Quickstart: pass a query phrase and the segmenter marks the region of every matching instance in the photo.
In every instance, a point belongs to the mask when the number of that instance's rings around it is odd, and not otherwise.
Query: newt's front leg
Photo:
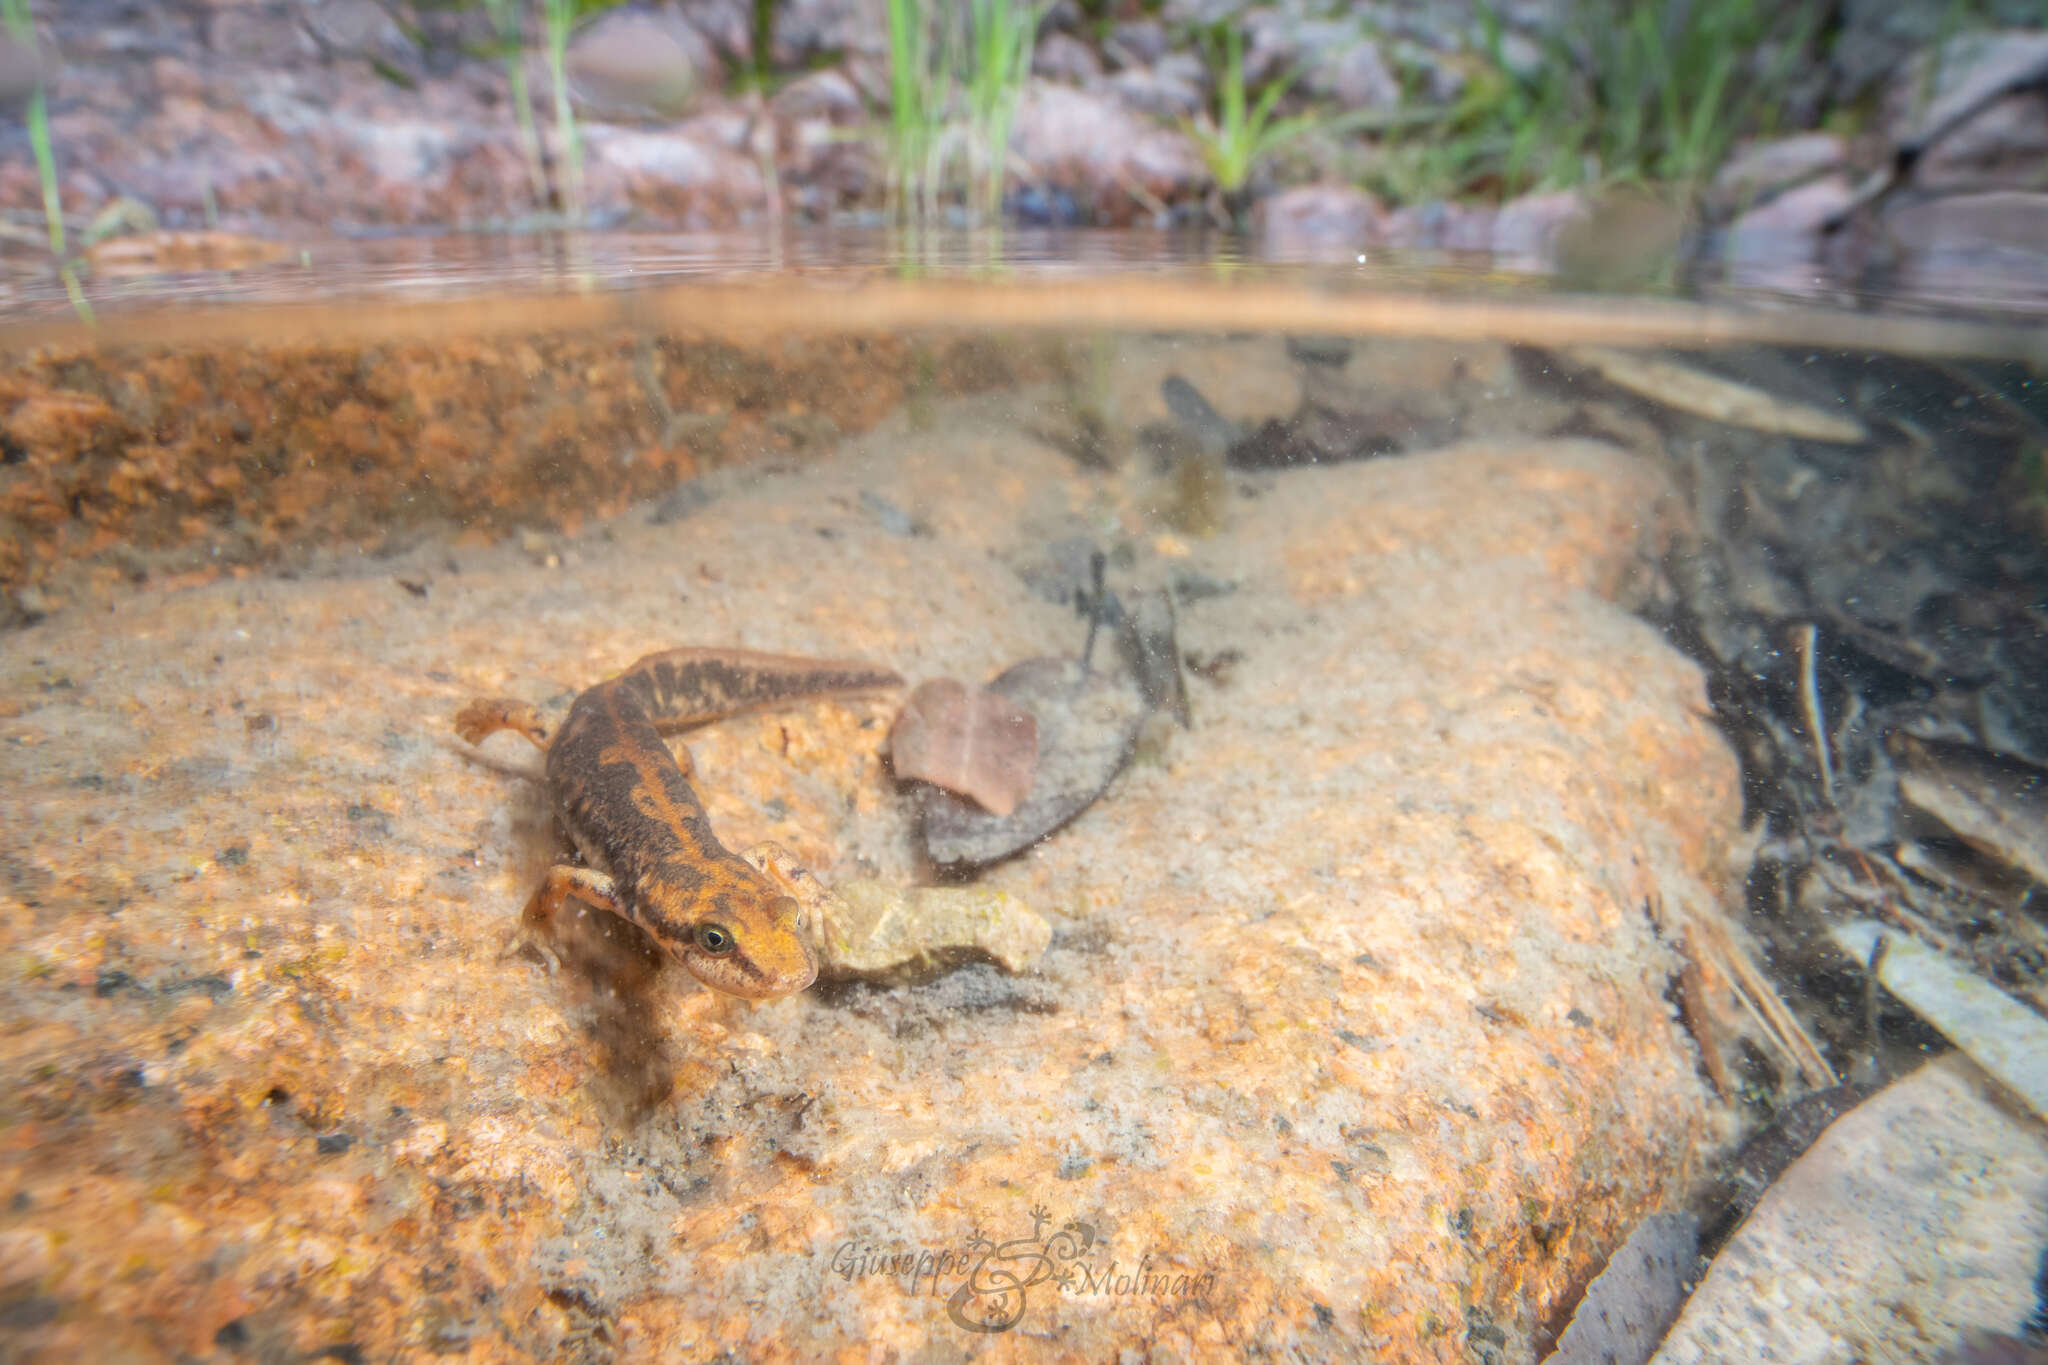
[[[522,924],[534,933],[550,939],[554,936],[556,918],[567,901],[573,898],[593,907],[625,917],[626,913],[611,876],[590,868],[556,864],[549,869],[542,883],[530,899],[522,914]]]

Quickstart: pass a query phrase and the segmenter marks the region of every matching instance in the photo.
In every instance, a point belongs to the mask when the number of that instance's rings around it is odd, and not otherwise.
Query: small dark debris
[[[281,1086],[273,1086],[264,1094],[263,1103],[268,1107],[279,1107],[289,1104],[292,1098],[289,1092]]]
[[[665,526],[683,520],[711,503],[715,496],[697,480],[678,484],[658,501],[647,518],[648,525]]]
[[[1348,1184],[1352,1181],[1352,1167],[1350,1163],[1335,1159],[1331,1159],[1329,1163],[1332,1170],[1339,1180]]]
[[[887,499],[869,490],[863,490],[860,495],[861,505],[876,521],[886,533],[901,537],[911,537],[922,533],[924,529],[911,515]]]
[[[315,1353],[314,1359],[328,1359],[340,1362],[340,1365],[362,1365],[364,1358],[363,1348],[356,1343],[346,1342],[325,1347]]]
[[[1177,639],[1177,616],[1171,592],[1161,591],[1134,595],[1120,640],[1126,663],[1151,707],[1170,713],[1183,728],[1191,728],[1191,717]]]
[[[1289,357],[1300,363],[1334,368],[1345,365],[1352,355],[1353,343],[1349,337],[1301,335],[1288,337],[1284,343]]]
[[[1369,951],[1361,951],[1351,958],[1352,964],[1376,971],[1382,971],[1386,970],[1384,963]]]
[[[1221,416],[1199,391],[1180,375],[1170,375],[1161,384],[1161,396],[1177,427],[1193,439],[1200,451],[1221,455],[1241,438],[1236,424]]]
[[[1222,688],[1229,686],[1234,678],[1237,667],[1244,657],[1240,650],[1226,649],[1210,654],[1191,650],[1182,657],[1186,671],[1215,687]]]
[[[402,578],[394,578],[396,585],[403,589],[414,597],[420,599],[426,599],[429,595],[430,585],[427,581]]]
[[[1586,1028],[1593,1027],[1595,1020],[1577,1007],[1572,1007],[1567,1013],[1566,1017],[1567,1021],[1577,1027]]]
[[[230,846],[219,851],[216,856],[216,861],[221,865],[227,867],[241,867],[247,864],[251,847],[245,842],[241,842]]]
[[[161,994],[168,997],[198,991],[202,991],[217,1001],[233,992],[233,985],[227,978],[213,974],[207,974],[195,977],[184,978],[163,984],[158,989]]]
[[[598,1294],[584,1283],[555,1285],[546,1291],[548,1301],[561,1309],[579,1314],[589,1319],[602,1321],[611,1319],[613,1314]]]
[[[1874,1086],[1845,1084],[1806,1094],[1782,1109],[1770,1123],[1749,1137],[1735,1155],[1726,1177],[1702,1193],[1695,1205],[1694,1235],[1703,1253],[1714,1254],[1788,1167],[1792,1165],[1836,1119],[1874,1092]]]
[[[61,1314],[61,1304],[53,1298],[41,1295],[30,1295],[0,1302],[0,1329],[26,1330],[44,1326],[53,1321]]]
[[[1468,1342],[1498,1349],[1505,1348],[1507,1341],[1506,1333],[1495,1324],[1489,1312],[1481,1308],[1473,1306],[1466,1309]]]
[[[1092,1160],[1084,1155],[1070,1154],[1062,1157],[1056,1172],[1057,1179],[1066,1180],[1076,1180],[1087,1174],[1092,1167]]]
[[[1319,1302],[1311,1301],[1311,1305],[1319,1328],[1327,1329],[1333,1326],[1336,1320],[1334,1311],[1326,1305]]]
[[[1044,546],[1042,557],[1033,562],[1020,565],[1017,570],[1027,589],[1043,600],[1062,606],[1074,605],[1086,595],[1091,581],[1091,564],[1100,551],[1096,543],[1087,537],[1073,537],[1050,542]]]
[[[323,1157],[344,1154],[352,1148],[356,1140],[353,1135],[342,1132],[321,1134],[316,1140],[316,1152]]]
[[[95,984],[95,995],[101,998],[107,997],[118,991],[133,989],[138,993],[147,993],[138,986],[130,974],[120,969],[107,969],[100,973]]]
[[[1170,585],[1176,600],[1185,605],[1229,595],[1239,591],[1239,581],[1219,579],[1196,569],[1181,567],[1174,570],[1170,578]]]
[[[248,1343],[250,1335],[244,1319],[237,1318],[222,1325],[214,1334],[214,1342],[216,1346],[226,1350],[238,1350]]]
[[[1345,1044],[1359,1051],[1370,1054],[1384,1049],[1384,1043],[1371,1039],[1345,1028],[1337,1028],[1334,1033]]]

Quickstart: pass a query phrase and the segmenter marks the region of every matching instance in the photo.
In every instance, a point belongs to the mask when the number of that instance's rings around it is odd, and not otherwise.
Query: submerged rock
[[[898,983],[927,978],[964,961],[986,959],[1012,974],[1028,971],[1043,954],[1052,937],[1049,924],[1018,899],[1001,890],[979,887],[908,887],[871,879],[839,883],[835,899],[826,903],[819,941],[822,977],[829,980],[861,979],[879,983]]]
[[[1556,1352],[1545,1358],[1550,1365],[1633,1365],[1647,1360],[1679,1313],[1689,1290],[1698,1248],[1699,1220],[1689,1212],[1658,1212],[1643,1220],[1591,1284],[1557,1345]]]
[[[1193,140],[1181,131],[1156,124],[1123,107],[1112,95],[1033,80],[1017,113],[1013,152],[1029,167],[1029,178],[1069,187],[1095,209],[1098,217],[1126,223],[1155,205],[1185,198],[1208,179]]]
[[[900,984],[927,979],[969,961],[986,960],[1014,975],[1029,969],[1043,953],[1052,937],[1049,924],[1012,895],[991,888],[910,886],[874,878],[857,878],[828,887],[785,848],[771,841],[747,849],[740,856],[778,884],[803,907],[824,980],[863,980],[879,984]]]
[[[1660,1365],[1746,1360],[1935,1359],[1959,1347],[1971,1331],[2023,1332],[2037,1305],[2037,1277],[2048,1242],[2048,1135],[2008,1105],[1980,1070],[1958,1055],[1936,1060],[1894,1083],[1834,1123],[1770,1190],[1707,1271],[1654,1360]]]
[[[1055,1341],[1077,1359],[1214,1354],[1452,1358],[1469,1323],[1508,1361],[1646,1213],[1667,1205],[1728,1132],[1664,991],[1675,961],[1640,909],[1662,885],[1712,905],[1741,832],[1738,776],[1689,662],[1609,599],[1666,493],[1652,465],[1602,445],[1524,440],[1277,475],[1197,566],[1241,585],[1183,614],[1190,648],[1243,653],[1227,691],[1197,681],[1202,721],[1128,767],[1106,800],[979,884],[1027,902],[1056,932],[1028,978],[975,964],[932,983],[742,1004],[663,969],[617,1006],[614,986],[507,951],[539,870],[563,852],[526,755],[513,772],[434,741],[454,701],[481,691],[547,704],[676,628],[686,641],[988,668],[1074,648],[1075,619],[1019,582],[1017,496],[1082,507],[1094,478],[1023,431],[1024,401],[994,410],[939,402],[934,433],[877,432],[835,458],[733,487],[683,534],[627,516],[560,539],[563,564],[543,573],[514,545],[471,547],[417,607],[386,576],[440,570],[441,546],[358,575],[221,582],[53,616],[0,666],[0,952],[9,1180],[0,1247],[37,1296],[11,1318],[9,1348],[45,1359],[215,1357],[233,1340],[299,1360],[339,1341],[381,1360],[449,1342],[550,1360],[627,1334],[649,1356],[913,1353],[948,1332],[949,1273],[937,1299],[833,1266],[844,1243],[957,1249],[980,1227],[998,1244],[1082,1220],[1100,1230],[1091,1272],[1138,1265],[1203,1284],[1202,1297],[1030,1292],[1015,1349]],[[780,840],[828,881],[914,881],[912,810],[892,796],[879,753],[893,706],[849,700],[707,726],[687,738],[713,826],[730,847]],[[903,540],[866,525],[863,487],[940,519],[933,536]],[[818,507],[864,533],[818,537]],[[1143,713],[1136,687],[1119,679],[1118,715]]]
[[[698,91],[704,70],[717,70],[709,45],[693,27],[669,14],[627,9],[602,14],[575,36],[565,57],[575,101],[588,116],[634,120],[672,119],[683,114]]]
[[[1869,439],[1864,426],[1843,413],[1826,411],[1660,357],[1602,347],[1580,346],[1567,351],[1569,357],[1617,386],[1670,407],[1734,426],[1840,444],[1857,444]]]

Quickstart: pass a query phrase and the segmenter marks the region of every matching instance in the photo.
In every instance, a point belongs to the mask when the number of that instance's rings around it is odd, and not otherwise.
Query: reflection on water
[[[0,638],[0,1015],[0,1332],[25,1355],[811,1355],[860,1345],[1328,1357],[1536,1359],[1639,1225],[1671,1291],[1610,1275],[1579,1321],[1657,1301],[1660,1326],[1724,1239],[1773,1237],[1767,1188],[1826,1124],[1898,1113],[1859,1172],[1905,1171],[1921,1227],[1998,1226],[1964,1301],[1938,1235],[1843,1234],[1892,1258],[1794,1306],[1828,1331],[1879,1287],[1912,1303],[1927,1342],[2022,1328],[2047,1231],[1929,1173],[1923,1141],[2024,1210],[2048,1171],[2023,1058],[2047,988],[2048,498],[2038,332],[1977,319],[1793,307],[1769,296],[1589,301],[1438,261],[1278,269],[1145,238],[1016,234],[875,252],[872,238],[359,241],[223,279],[108,281],[97,335],[21,300],[0,381],[6,635]],[[2021,1018],[1984,1033],[1868,950],[1873,932],[1910,946]],[[757,983],[754,933],[791,927],[816,937]],[[630,688],[656,719],[694,724],[667,752],[617,708]],[[541,766],[573,703],[594,760]],[[1831,1214],[1908,1204],[1861,1187],[1824,1196]],[[626,905],[643,856],[670,880]],[[757,696],[756,682],[860,677]],[[781,655],[851,662],[808,676]]]
[[[1098,285],[1106,280],[1287,285],[1310,280],[1320,290],[1504,296],[1526,301],[1557,289],[1543,256],[1494,257],[1485,252],[1383,249],[1362,253],[1198,230],[978,229],[804,226],[765,223],[738,231],[651,234],[459,233],[265,240],[210,233],[170,233],[115,239],[100,248],[86,293],[97,308],[204,303],[465,300],[502,293],[639,291],[673,282],[959,280]],[[1930,307],[1996,318],[2039,312],[2038,260],[2019,256],[1984,261],[1943,258],[1875,293],[1865,279],[1773,263],[1703,259],[1673,267],[1682,292],[1736,309],[1816,306],[1893,320],[1924,316]],[[0,302],[13,317],[65,317],[70,309],[61,282],[32,262],[0,274]],[[1264,313],[1246,316],[1237,304],[1207,303],[1207,326],[1267,325]],[[1928,342],[1909,333],[1861,341],[1890,349],[1925,352]],[[1647,300],[1632,286],[1614,298],[1610,312],[1624,319]],[[1566,290],[1605,276],[1583,263],[1566,273]],[[1968,350],[2010,351],[2009,341],[1973,344]],[[1796,326],[1769,334],[1780,340],[1798,339]],[[1637,334],[1626,321],[1616,321],[1619,336]],[[1579,249],[1598,260],[1598,242]]]

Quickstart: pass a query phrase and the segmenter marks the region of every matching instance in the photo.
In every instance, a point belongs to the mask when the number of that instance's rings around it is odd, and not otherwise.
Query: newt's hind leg
[[[523,736],[545,753],[550,737],[538,710],[530,704],[509,698],[477,698],[465,705],[455,717],[455,731],[468,743],[477,744],[490,734],[500,730],[511,730]]]

